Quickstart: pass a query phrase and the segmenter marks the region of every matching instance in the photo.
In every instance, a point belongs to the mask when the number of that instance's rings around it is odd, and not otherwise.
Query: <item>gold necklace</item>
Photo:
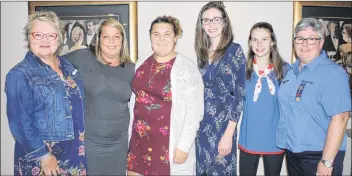
[[[157,68],[155,68],[155,72],[152,76],[152,70],[155,60],[157,60],[157,58],[155,54],[154,52],[153,57],[153,61],[151,65],[150,72],[148,79],[148,86],[149,88],[153,80],[157,73]],[[176,54],[175,50],[174,52],[173,50],[173,55],[171,56],[175,56]],[[164,64],[168,62],[168,61],[164,63],[162,63],[160,64]],[[159,64],[161,63],[156,63]]]
[[[151,65],[150,72],[148,79],[148,84],[147,84],[149,88],[154,78],[157,73],[157,72],[156,68],[155,71],[152,77],[151,74],[153,70],[152,69],[156,58],[155,57],[155,53],[153,56],[153,60]]]

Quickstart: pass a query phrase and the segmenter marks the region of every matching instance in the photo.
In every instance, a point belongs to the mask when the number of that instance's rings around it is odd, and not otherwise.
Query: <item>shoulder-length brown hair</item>
[[[252,33],[254,29],[258,29],[258,28],[262,29],[266,29],[270,34],[271,38],[273,44],[270,49],[269,62],[273,64],[276,75],[276,79],[280,81],[281,80],[283,79],[283,74],[284,76],[283,70],[283,66],[284,62],[281,56],[278,51],[277,45],[277,41],[276,36],[272,27],[272,25],[266,22],[259,22],[255,24],[251,28],[248,40],[248,50],[247,61],[246,74],[246,78],[248,81],[251,77],[253,70],[253,59],[255,56],[255,54],[252,49],[250,45],[250,42],[252,38]]]
[[[229,17],[222,2],[218,1],[214,1],[216,2],[210,2],[204,5],[199,13],[196,26],[195,45],[195,49],[197,57],[197,60],[199,68],[203,68],[208,61],[209,59],[208,51],[211,45],[211,41],[209,36],[206,33],[202,27],[202,17],[204,12],[209,9],[214,8],[218,9],[221,12],[223,20],[224,27],[222,31],[222,36],[219,44],[213,56],[214,60],[212,61],[214,62],[222,58],[227,48],[231,43],[233,39],[232,27],[230,22]]]
[[[92,49],[96,56],[98,60],[104,64],[108,64],[102,59],[101,48],[101,43],[100,45],[101,40],[100,38],[102,30],[102,29],[104,26],[108,26],[113,27],[119,30],[120,31],[123,38],[122,44],[120,52],[120,62],[121,66],[124,66],[126,64],[131,63],[129,52],[127,39],[125,30],[121,23],[116,20],[113,18],[108,18],[101,22],[101,23],[98,28],[96,38],[96,42],[95,47],[90,48]]]

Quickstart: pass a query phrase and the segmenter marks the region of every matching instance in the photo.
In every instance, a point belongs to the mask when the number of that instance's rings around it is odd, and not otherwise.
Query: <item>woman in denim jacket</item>
[[[86,165],[84,138],[84,122],[83,99],[84,95],[82,82],[78,72],[69,62],[62,58],[57,56],[61,45],[63,36],[61,26],[58,18],[55,13],[47,11],[33,12],[28,18],[28,22],[24,29],[29,50],[24,58],[21,62],[11,69],[6,78],[5,90],[7,97],[7,113],[10,129],[15,139],[15,152],[14,175],[38,175],[43,172],[46,175],[56,174],[60,173],[74,175],[72,174],[86,175]]]

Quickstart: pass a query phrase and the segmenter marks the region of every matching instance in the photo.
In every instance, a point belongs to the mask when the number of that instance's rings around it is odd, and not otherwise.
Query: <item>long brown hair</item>
[[[202,17],[204,12],[209,9],[214,8],[218,9],[221,12],[223,20],[224,27],[222,31],[222,36],[219,44],[213,56],[214,58],[213,62],[215,62],[223,57],[224,54],[227,48],[231,43],[233,39],[232,27],[230,22],[229,17],[222,2],[218,1],[214,1],[216,2],[210,2],[204,5],[199,13],[196,26],[195,49],[197,57],[197,60],[199,68],[203,68],[209,60],[208,51],[211,45],[211,41],[210,38],[203,29],[202,26]]]
[[[253,70],[253,59],[255,56],[255,54],[250,46],[250,42],[252,38],[252,33],[254,29],[258,29],[258,28],[262,29],[266,29],[270,34],[273,45],[271,46],[269,58],[269,63],[271,63],[274,65],[274,69],[276,74],[276,79],[280,81],[281,80],[282,80],[284,75],[283,70],[283,66],[284,62],[280,54],[279,53],[277,46],[277,41],[276,36],[273,30],[272,25],[266,22],[258,22],[252,26],[248,40],[248,46],[249,46],[247,58],[246,77],[248,81],[251,77]]]

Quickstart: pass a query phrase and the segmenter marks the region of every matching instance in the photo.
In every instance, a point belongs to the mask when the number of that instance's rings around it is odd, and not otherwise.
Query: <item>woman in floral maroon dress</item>
[[[196,65],[188,65],[196,72],[181,76],[182,72],[188,73],[181,68],[187,66],[186,64],[193,64],[192,61],[185,63],[184,57],[174,51],[177,38],[182,36],[182,32],[178,20],[172,17],[162,16],[153,21],[150,31],[151,42],[154,53],[146,59],[140,59],[136,65],[136,73],[132,82],[132,89],[134,94],[131,99],[131,108],[133,110],[130,127],[130,132],[131,136],[127,161],[128,175],[168,175],[176,173],[172,170],[181,171],[182,165],[194,168],[196,161],[187,157],[194,156],[195,152],[193,145],[195,137],[202,115],[202,104],[188,105],[189,109],[185,107],[178,107],[178,101],[173,99],[180,99],[174,93],[182,87],[188,87],[185,85],[186,80],[181,80],[188,78],[194,88],[189,91],[190,97],[197,96],[202,99],[202,94],[197,92],[203,89],[202,79]],[[182,116],[176,115],[176,109],[184,109],[189,111]],[[185,90],[180,90],[177,94],[183,97],[187,97]],[[180,129],[186,130],[183,134],[176,138]],[[183,172],[186,174],[194,174],[193,170],[185,167],[190,172]],[[179,80],[175,73],[183,78]],[[175,138],[180,140],[175,142]],[[188,154],[191,150],[192,154]],[[186,122],[188,124],[183,126]]]

